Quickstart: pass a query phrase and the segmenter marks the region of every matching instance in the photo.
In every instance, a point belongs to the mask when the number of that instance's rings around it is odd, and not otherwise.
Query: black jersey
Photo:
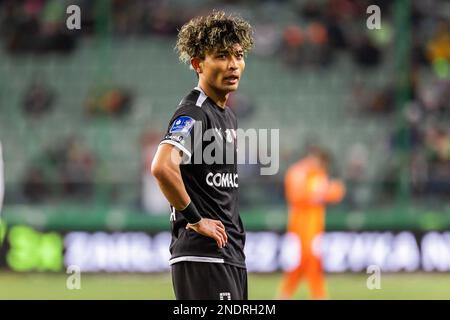
[[[200,88],[196,87],[181,101],[169,124],[167,132],[161,143],[171,144],[184,153],[184,160],[180,167],[181,174],[186,190],[202,217],[219,220],[224,224],[228,238],[227,245],[223,248],[218,248],[216,241],[212,238],[204,236],[190,229],[185,229],[187,222],[181,214],[173,208],[171,216],[172,226],[172,239],[170,247],[171,256],[170,264],[186,261],[225,263],[245,268],[245,257],[244,253],[245,235],[238,208],[238,183],[236,143],[237,118],[229,107],[222,108],[216,105]]]

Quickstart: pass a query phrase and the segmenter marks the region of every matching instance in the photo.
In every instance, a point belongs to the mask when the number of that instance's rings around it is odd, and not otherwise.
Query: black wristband
[[[190,224],[194,224],[200,221],[202,217],[201,216],[198,211],[193,202],[191,201],[188,206],[184,209],[180,211],[179,211]]]

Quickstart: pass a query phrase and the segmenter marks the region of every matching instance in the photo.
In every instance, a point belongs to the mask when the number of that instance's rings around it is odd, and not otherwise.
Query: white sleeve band
[[[177,142],[170,140],[164,140],[160,142],[160,146],[162,144],[170,144],[176,147],[181,151],[188,157],[187,161],[189,161],[191,157],[191,154],[184,146]]]

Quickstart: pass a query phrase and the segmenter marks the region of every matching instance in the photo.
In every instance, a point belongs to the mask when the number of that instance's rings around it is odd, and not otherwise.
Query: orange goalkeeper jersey
[[[328,203],[336,203],[341,201],[345,193],[345,187],[340,181],[334,180],[330,180],[326,171],[313,159],[307,157],[292,165],[287,172],[285,179],[285,189],[289,210],[288,231],[297,232],[305,231],[314,232],[321,232],[324,228],[324,223],[325,205]]]

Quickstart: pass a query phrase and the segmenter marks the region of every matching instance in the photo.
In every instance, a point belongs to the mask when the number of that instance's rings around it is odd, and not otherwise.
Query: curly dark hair
[[[242,48],[244,55],[250,51],[253,45],[253,31],[251,25],[246,21],[240,17],[232,15],[227,15],[222,11],[215,10],[207,16],[201,16],[193,18],[182,27],[178,34],[176,48],[179,54],[179,59],[184,63],[189,63],[192,57],[205,58],[205,54],[215,49],[219,49],[232,52],[234,44],[239,44]]]

